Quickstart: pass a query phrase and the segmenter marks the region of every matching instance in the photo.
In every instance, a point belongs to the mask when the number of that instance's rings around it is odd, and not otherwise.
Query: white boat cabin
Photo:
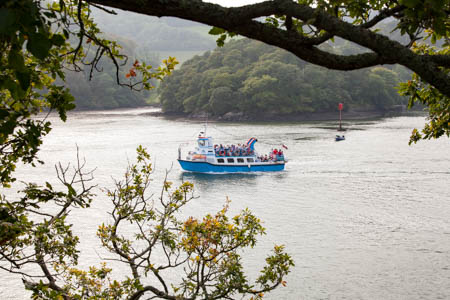
[[[238,165],[246,166],[254,164],[262,164],[284,163],[284,161],[262,161],[258,157],[257,153],[254,150],[254,144],[257,140],[253,138],[245,145],[248,149],[248,152],[242,151],[238,151],[225,153],[225,151],[219,149],[219,145],[214,145],[212,137],[206,137],[204,133],[201,131],[197,139],[197,145],[193,151],[189,151],[185,161],[200,162],[206,162],[217,165],[231,165],[240,166]],[[181,159],[181,150],[179,147],[179,159]]]

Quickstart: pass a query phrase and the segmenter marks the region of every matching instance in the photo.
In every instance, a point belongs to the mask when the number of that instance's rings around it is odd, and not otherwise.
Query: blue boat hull
[[[203,173],[233,173],[256,172],[269,172],[280,171],[284,170],[285,163],[269,164],[265,164],[239,165],[220,165],[212,164],[207,162],[195,161],[188,161],[179,159],[178,161],[183,169],[187,171]]]

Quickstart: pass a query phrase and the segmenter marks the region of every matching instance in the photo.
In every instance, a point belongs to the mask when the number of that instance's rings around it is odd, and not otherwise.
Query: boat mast
[[[199,134],[203,134],[205,138],[206,136],[207,138],[207,134],[208,118],[208,114],[207,112],[205,123],[203,125],[204,130],[199,132],[201,133]]]
[[[205,128],[205,137],[207,137],[207,132],[208,118],[208,111],[206,114],[206,121],[204,126]]]

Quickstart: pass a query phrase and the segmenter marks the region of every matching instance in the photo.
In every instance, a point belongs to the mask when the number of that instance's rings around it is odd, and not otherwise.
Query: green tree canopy
[[[169,78],[163,82],[158,90],[164,111],[193,114],[203,111],[219,117],[229,113],[243,113],[250,118],[267,118],[270,114],[278,116],[308,112],[323,112],[336,111],[338,102],[346,102],[345,109],[358,110],[386,111],[397,105],[406,105],[407,99],[399,95],[396,87],[400,81],[398,74],[394,71],[385,67],[378,67],[350,72],[331,71],[305,62],[286,51],[247,39],[228,42],[225,46],[202,56],[197,56],[187,62]],[[333,50],[340,53],[353,45],[343,44]],[[230,65],[231,57],[239,56],[240,63]]]

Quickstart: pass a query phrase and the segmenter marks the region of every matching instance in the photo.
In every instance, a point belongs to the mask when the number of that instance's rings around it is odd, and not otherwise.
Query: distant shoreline
[[[240,113],[230,114],[220,117],[207,116],[206,114],[197,114],[197,115],[178,113],[165,113],[161,111],[143,113],[146,116],[161,117],[169,120],[192,121],[202,121],[206,120],[216,122],[287,122],[310,121],[332,121],[339,120],[339,112],[334,112],[301,113],[286,115],[279,115],[263,114],[256,116],[247,116]],[[391,111],[386,112],[378,111],[348,111],[342,113],[342,121],[355,120],[363,120],[397,116],[423,116],[426,114],[422,111],[405,111],[407,112]]]

